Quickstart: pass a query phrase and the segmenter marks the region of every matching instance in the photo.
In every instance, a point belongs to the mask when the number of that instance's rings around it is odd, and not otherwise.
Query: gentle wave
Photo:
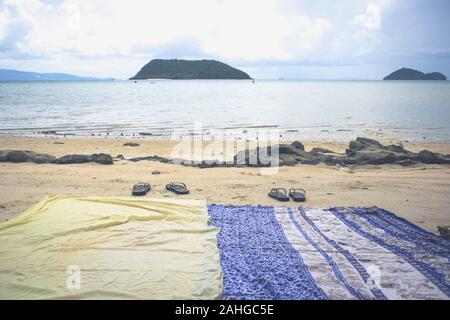
[[[283,138],[321,140],[341,140],[363,135],[384,135],[400,139],[419,140],[450,140],[450,82],[429,82],[337,81],[258,81],[254,83],[247,81],[161,81],[147,82],[116,81],[112,82],[0,82],[0,135],[39,135],[43,131],[55,131],[59,134],[89,136],[139,136],[144,133],[146,137],[182,134],[201,126],[206,131],[225,131],[232,136],[242,136],[252,130],[279,130]]]

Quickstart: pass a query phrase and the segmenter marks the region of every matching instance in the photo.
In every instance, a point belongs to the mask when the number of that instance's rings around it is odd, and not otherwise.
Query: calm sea
[[[450,82],[400,81],[396,82],[378,81],[254,81],[160,81],[67,82],[0,82],[0,135],[37,135],[42,131],[53,130],[60,134],[94,136],[139,136],[143,132],[155,137],[168,137],[174,132],[182,132],[201,126],[206,132],[225,129],[228,134],[237,135],[259,128],[278,128],[285,139],[322,140],[346,140],[359,136],[380,136],[414,140],[450,140]]]

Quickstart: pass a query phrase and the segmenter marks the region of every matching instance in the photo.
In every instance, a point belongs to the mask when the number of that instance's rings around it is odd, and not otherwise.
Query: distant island
[[[392,73],[384,78],[383,80],[447,80],[446,76],[441,73],[437,72],[430,73],[426,74],[422,72],[413,69],[403,68]]]
[[[160,79],[224,79],[251,79],[249,75],[242,71],[232,67],[224,63],[214,60],[199,60],[161,59],[154,59],[148,63],[133,77],[129,80]]]
[[[62,73],[46,73],[28,72],[15,70],[5,69],[0,69],[0,81],[93,81],[110,80],[114,79],[105,79],[90,77],[85,77]]]

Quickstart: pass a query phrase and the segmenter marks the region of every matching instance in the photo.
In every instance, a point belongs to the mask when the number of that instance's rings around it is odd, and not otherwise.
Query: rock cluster
[[[308,164],[313,165],[321,163],[334,166],[363,165],[374,165],[391,164],[410,165],[419,163],[430,164],[450,164],[450,159],[449,155],[444,155],[426,150],[416,153],[409,151],[398,145],[389,145],[385,146],[375,140],[364,138],[359,138],[350,142],[345,154],[338,154],[332,151],[321,148],[313,148],[310,152],[306,152],[302,144],[297,141],[290,144],[278,144],[279,160],[279,166],[302,164]],[[240,162],[246,165],[259,167],[267,165],[267,157],[271,155],[271,149],[269,146],[269,150],[261,149],[245,150],[238,153],[234,159],[236,163]],[[253,161],[256,157],[258,161]]]
[[[369,165],[397,164],[406,166],[420,163],[425,164],[450,164],[450,156],[425,150],[417,153],[406,150],[402,145],[383,145],[378,141],[366,138],[358,138],[350,143],[344,155],[324,148],[316,147],[307,153],[302,142],[296,141],[290,144],[281,144],[264,148],[259,148],[248,150],[242,150],[235,155],[233,161],[224,163],[217,160],[194,162],[189,160],[165,158],[156,155],[131,158],[126,160],[135,162],[142,161],[153,161],[177,164],[202,168],[223,167],[265,167],[273,165],[272,158],[277,159],[280,166],[292,166],[298,164],[316,165],[321,163],[332,166]],[[40,154],[32,151],[12,150],[0,150],[0,162],[22,162],[45,163],[68,164],[93,162],[103,164],[113,164],[111,155],[102,153],[89,155],[68,155],[58,158],[45,154]],[[116,159],[121,160],[125,159],[122,155]],[[274,153],[278,151],[278,157]]]
[[[247,166],[256,167],[265,167],[273,165],[271,162],[272,153],[278,148],[278,157],[274,155],[274,159],[278,159],[279,166],[292,166],[298,164],[316,165],[321,163],[332,166],[369,165],[396,164],[407,166],[420,163],[427,164],[450,164],[450,155],[444,155],[426,150],[416,153],[406,150],[402,145],[389,145],[385,146],[375,140],[364,138],[359,138],[350,142],[345,154],[339,154],[330,150],[318,147],[313,148],[310,152],[305,151],[304,145],[300,141],[296,141],[290,144],[281,144],[264,148],[259,148],[248,150],[243,150],[234,156],[233,161],[224,163],[217,160],[194,162],[189,160],[177,159],[172,159],[156,156],[139,157],[128,159],[131,161],[140,161],[144,160],[161,162],[166,163],[173,163],[201,168],[224,167],[243,167]]]

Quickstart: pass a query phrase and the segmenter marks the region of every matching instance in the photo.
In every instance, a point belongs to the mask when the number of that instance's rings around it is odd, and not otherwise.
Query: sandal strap
[[[287,192],[285,188],[272,188],[271,191],[271,193],[276,193],[280,190],[285,191],[283,192],[286,197]]]
[[[149,186],[149,184],[148,183],[140,182],[138,183],[137,183],[133,186],[136,187],[142,187],[140,186],[145,187]]]
[[[168,186],[174,186],[179,185],[177,186],[182,186],[186,189],[187,187],[185,186],[187,185],[181,182],[172,182],[168,184],[170,185]]]
[[[303,191],[303,192],[306,196],[306,191],[304,189],[298,188],[291,188],[289,192],[291,193],[295,193],[297,191]]]

